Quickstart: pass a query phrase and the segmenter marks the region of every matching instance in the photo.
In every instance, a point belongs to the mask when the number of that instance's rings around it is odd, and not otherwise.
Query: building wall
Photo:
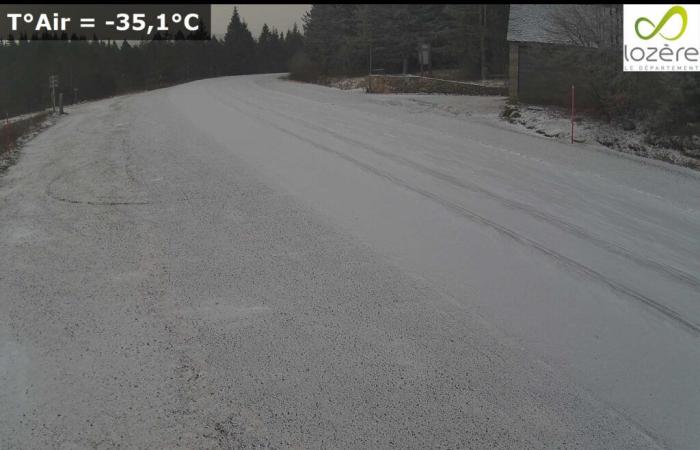
[[[526,103],[541,104],[549,104],[563,106],[570,106],[571,86],[576,85],[576,107],[591,107],[595,105],[595,97],[590,90],[585,68],[581,68],[576,61],[580,60],[574,52],[583,52],[590,51],[585,48],[550,44],[526,43],[519,43],[511,42],[510,59],[510,96]]]
[[[513,100],[518,100],[518,91],[519,87],[518,83],[519,73],[519,43],[515,42],[511,42],[509,45],[508,77],[509,79],[509,97]]]

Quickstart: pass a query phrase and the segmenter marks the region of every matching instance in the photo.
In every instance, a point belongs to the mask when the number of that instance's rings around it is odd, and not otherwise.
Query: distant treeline
[[[303,37],[296,25],[290,30],[280,32],[265,25],[256,40],[235,9],[224,38],[205,41],[187,39],[181,35],[170,37],[157,36],[153,39],[136,43],[78,39],[71,40],[66,36],[47,35],[23,37],[0,44],[0,113],[2,118],[39,110],[48,107],[50,100],[49,75],[59,75],[59,92],[63,92],[65,103],[70,104],[76,95],[78,100],[95,99],[130,92],[156,88],[208,77],[257,73],[286,72],[290,58],[303,46]]]
[[[328,75],[367,74],[369,69],[371,52],[372,69],[393,73],[416,70],[418,65],[418,44],[430,44],[432,51],[432,67],[439,68],[462,69],[465,78],[481,78],[498,75],[505,76],[507,68],[508,48],[506,40],[509,5],[463,4],[369,4],[362,5],[344,4],[314,4],[304,19],[305,49],[302,55],[297,55],[292,66],[292,76],[301,79],[310,79]]]
[[[418,66],[418,44],[430,44],[432,51],[432,67],[438,69],[460,69],[462,79],[508,78],[509,46],[507,36],[510,4],[314,4],[304,18],[304,50],[295,55],[289,65],[292,78],[308,81],[319,81],[328,76],[354,76],[367,74],[372,66],[373,72],[400,73],[416,73]],[[567,76],[579,80],[578,88],[584,88],[591,96],[594,111],[610,120],[631,117],[645,118],[658,133],[700,134],[700,76],[697,72],[669,73],[635,73],[623,72],[621,39],[613,45],[601,45],[609,40],[599,15],[590,13],[599,9],[577,4],[576,8],[562,9],[563,13],[540,23],[532,23],[533,31],[546,31],[570,40],[573,45],[556,47],[559,51],[539,59]],[[540,76],[544,85],[552,78],[552,73],[542,68]],[[621,15],[621,4],[617,11]]]

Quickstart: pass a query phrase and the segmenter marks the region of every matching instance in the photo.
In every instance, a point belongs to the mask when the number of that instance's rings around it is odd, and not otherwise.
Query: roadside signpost
[[[424,66],[427,66],[429,71],[431,72],[430,68],[431,60],[430,62],[431,56],[431,47],[430,43],[421,43],[418,47],[418,61],[420,65],[421,75],[422,77],[424,74]]]
[[[50,75],[49,80],[49,87],[51,91],[52,107],[53,114],[54,113],[56,113],[56,87],[57,89],[59,83],[57,75]]]

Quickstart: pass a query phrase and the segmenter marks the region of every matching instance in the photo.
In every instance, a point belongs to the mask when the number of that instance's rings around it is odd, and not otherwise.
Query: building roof
[[[547,4],[511,4],[510,7],[507,40],[515,42],[529,42],[566,45],[584,45],[578,40],[574,39],[561,29],[561,23],[557,23],[557,18],[568,16],[572,23],[571,28],[576,28],[577,18],[582,17],[589,17],[586,21],[593,25],[601,18],[600,13],[602,5]],[[609,36],[612,30],[605,30],[606,36]],[[594,44],[588,43],[584,46],[597,46]]]
[[[552,12],[568,6],[569,5],[547,4],[511,4],[510,7],[507,38],[508,41],[523,42],[531,42],[557,44],[570,44],[566,39],[551,32],[553,27]]]

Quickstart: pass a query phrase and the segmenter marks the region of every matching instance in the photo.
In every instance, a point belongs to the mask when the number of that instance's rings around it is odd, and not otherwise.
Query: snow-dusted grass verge
[[[571,141],[571,124],[569,112],[563,108],[509,104],[506,97],[413,93],[391,93],[387,94],[372,94],[374,101],[402,107],[414,112],[430,112],[464,119],[468,118],[477,119],[482,122],[498,124],[517,131],[567,143]],[[658,160],[700,171],[700,136],[684,137],[662,137],[652,134],[648,123],[626,121],[607,123],[588,114],[577,114],[574,135],[576,143],[581,144],[601,145],[611,150],[646,158]],[[367,76],[361,77],[341,77],[327,78],[316,83],[337,89],[365,92]]]
[[[46,112],[41,112],[16,118],[0,124],[0,173],[2,173],[9,167],[15,163],[19,155],[19,151],[25,143],[32,139],[44,129],[54,124],[57,117]]]
[[[700,170],[700,136],[680,137],[660,137],[651,132],[649,123],[626,120],[609,123],[586,114],[577,114],[574,129],[574,141],[578,143],[596,143],[614,150],[639,156],[663,161],[697,170]],[[501,116],[515,127],[523,131],[566,142],[571,141],[571,120],[569,111],[562,108],[507,104]]]
[[[367,76],[353,77],[324,77],[319,79],[314,82],[293,79],[287,75],[285,75],[279,78],[281,79],[295,82],[315,84],[342,90],[351,91],[355,90],[358,91],[366,92],[367,88]]]
[[[357,89],[366,90],[367,86],[367,76],[363,76],[359,77],[337,77],[327,78],[325,85],[343,90],[355,90]]]
[[[504,94],[505,89],[503,80],[467,81],[431,76],[423,76],[411,74],[403,75],[387,75],[372,75],[371,88],[372,94],[437,94],[460,95],[488,95],[495,96]],[[357,77],[323,77],[316,82],[326,86],[343,90],[357,90],[368,91],[368,76],[361,76]]]

